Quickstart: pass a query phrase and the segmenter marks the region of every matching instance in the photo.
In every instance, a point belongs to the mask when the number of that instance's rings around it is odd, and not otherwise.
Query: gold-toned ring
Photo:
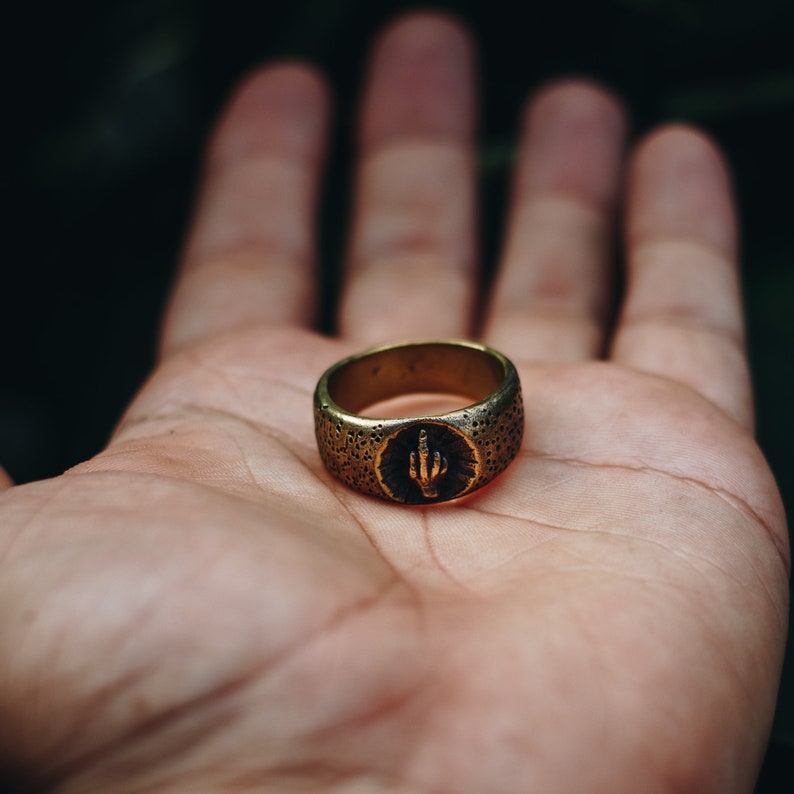
[[[479,343],[455,340],[429,340],[380,346],[341,360],[322,374],[314,394],[315,431],[320,454],[328,470],[349,487],[376,497],[407,504],[428,504],[458,498],[487,484],[510,464],[518,452],[523,434],[524,416],[519,378],[514,365],[502,354]],[[444,393],[465,396],[474,402],[447,413],[395,418],[370,416],[365,409],[385,400],[414,393]]]

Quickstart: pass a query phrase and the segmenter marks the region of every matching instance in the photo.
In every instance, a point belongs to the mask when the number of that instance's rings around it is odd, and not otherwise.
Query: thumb
[[[9,476],[0,465],[0,493],[5,490],[13,486],[13,482]]]

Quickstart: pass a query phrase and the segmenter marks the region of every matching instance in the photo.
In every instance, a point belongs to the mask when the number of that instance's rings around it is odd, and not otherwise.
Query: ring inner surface
[[[390,348],[350,361],[331,374],[328,383],[328,393],[332,400],[345,411],[356,414],[369,405],[403,395],[422,392],[457,394],[469,397],[472,402],[478,402],[496,390],[503,383],[506,374],[504,366],[498,358],[482,350],[453,344],[431,343]]]

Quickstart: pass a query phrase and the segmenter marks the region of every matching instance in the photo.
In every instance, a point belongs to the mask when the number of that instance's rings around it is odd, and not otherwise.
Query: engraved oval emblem
[[[474,482],[479,465],[479,456],[471,441],[459,430],[449,425],[430,421],[419,421],[400,429],[384,440],[375,459],[375,468],[381,487],[392,499],[409,504],[419,504],[450,500],[464,494]]]

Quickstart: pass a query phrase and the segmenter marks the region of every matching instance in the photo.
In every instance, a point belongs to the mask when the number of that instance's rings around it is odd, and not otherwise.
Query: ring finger
[[[568,81],[552,85],[539,93],[528,106],[520,147],[503,259],[484,327],[484,338],[490,343],[520,361],[553,362],[577,360],[598,355],[603,344],[603,327],[610,296],[609,263],[615,206],[620,186],[621,161],[625,137],[625,119],[619,103],[603,89],[584,81]]]

